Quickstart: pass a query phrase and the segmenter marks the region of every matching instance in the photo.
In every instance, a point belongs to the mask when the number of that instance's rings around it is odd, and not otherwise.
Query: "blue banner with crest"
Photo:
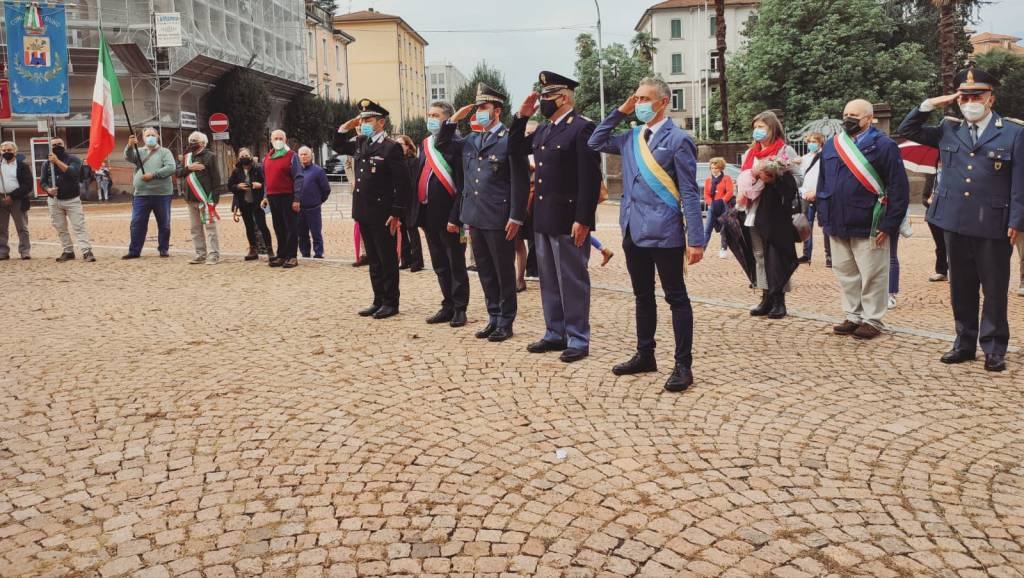
[[[51,5],[12,0],[5,0],[4,5],[5,25],[7,32],[7,68],[10,84],[10,104],[12,112],[19,115],[67,115],[70,111],[69,82],[69,68],[65,8],[63,4]]]

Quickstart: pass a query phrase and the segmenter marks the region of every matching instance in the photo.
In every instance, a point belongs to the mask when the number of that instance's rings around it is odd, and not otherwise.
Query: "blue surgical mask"
[[[818,143],[816,142],[811,142],[807,144],[807,150],[811,153],[815,153],[819,151],[820,147]]]
[[[145,145],[150,147],[154,147],[158,145],[158,138],[153,135],[147,135],[144,138]]]
[[[360,130],[363,135],[369,137],[373,136],[375,132],[372,124],[365,123],[360,125]]]
[[[475,114],[476,123],[485,128],[489,125],[491,120],[491,116],[489,111],[477,111]]]
[[[439,119],[433,118],[428,118],[426,121],[426,126],[428,130],[431,134],[436,134],[441,130],[442,123]]]
[[[635,113],[637,117],[641,122],[646,123],[652,120],[656,117],[656,113],[653,109],[652,103],[646,102],[638,103],[635,108]]]
[[[755,128],[752,135],[755,142],[759,142],[763,141],[768,135],[767,130],[762,128]]]

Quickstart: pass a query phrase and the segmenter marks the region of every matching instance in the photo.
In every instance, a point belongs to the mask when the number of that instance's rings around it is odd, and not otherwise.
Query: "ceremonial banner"
[[[7,67],[10,84],[10,102],[12,113],[22,115],[69,115],[69,69],[66,29],[65,5],[42,6],[38,3],[15,0],[6,0],[4,4],[5,26],[7,33]]]

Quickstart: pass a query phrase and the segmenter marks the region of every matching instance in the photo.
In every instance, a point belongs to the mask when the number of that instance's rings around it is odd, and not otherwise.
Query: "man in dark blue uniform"
[[[531,93],[524,102],[510,130],[513,149],[524,154],[533,154],[536,167],[534,176],[533,225],[546,330],[544,337],[528,346],[530,353],[562,351],[560,359],[568,363],[583,359],[589,354],[590,336],[590,281],[588,273],[590,251],[589,232],[595,228],[595,215],[601,184],[600,155],[586,144],[596,126],[594,122],[578,114],[575,108],[574,91],[579,82],[548,71],[539,74],[540,93]],[[533,134],[526,136],[526,124],[537,108],[538,98],[540,111],[549,121],[540,125]]]
[[[952,364],[974,360],[979,341],[985,354],[985,370],[1003,372],[1009,339],[1008,296],[1012,247],[1024,229],[1024,127],[1020,121],[1002,117],[992,110],[995,103],[993,88],[998,85],[996,77],[971,65],[956,76],[958,91],[954,94],[928,99],[906,117],[898,130],[907,138],[940,149],[943,170],[940,188],[933,194],[927,220],[943,230],[948,254],[951,298],[957,336],[953,348],[940,358],[943,363]],[[929,114],[954,102],[958,103],[965,120],[946,117],[938,126],[923,126]],[[984,293],[980,329],[978,319],[979,287]]]
[[[334,149],[339,153],[353,156],[355,179],[353,195],[353,218],[359,223],[361,235],[365,241],[374,296],[373,305],[359,312],[361,316],[383,319],[397,314],[399,306],[399,276],[396,235],[400,232],[402,218],[406,211],[406,202],[413,198],[409,172],[404,160],[401,145],[387,137],[384,128],[389,111],[369,99],[359,101],[360,115],[342,125],[335,136]],[[354,132],[358,125],[359,133]]]
[[[483,83],[478,83],[476,103],[462,107],[441,129],[435,142],[441,152],[461,157],[464,179],[463,187],[458,201],[460,205],[459,222],[449,222],[449,232],[455,232],[462,223],[470,228],[472,248],[489,315],[489,323],[474,335],[497,343],[512,337],[517,308],[514,240],[525,218],[529,183],[529,169],[526,155],[518,154],[510,150],[508,129],[499,121],[508,97]],[[454,139],[457,123],[468,116],[475,109],[475,121],[482,129],[461,141]]]

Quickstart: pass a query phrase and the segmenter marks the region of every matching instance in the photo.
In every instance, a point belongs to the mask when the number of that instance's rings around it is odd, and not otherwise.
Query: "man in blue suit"
[[[700,194],[696,182],[696,147],[690,136],[665,116],[669,107],[670,89],[661,78],[644,78],[632,97],[602,120],[589,140],[589,146],[597,151],[622,156],[623,196],[620,207],[620,223],[623,233],[623,247],[636,301],[637,352],[630,360],[615,366],[612,373],[623,375],[657,371],[657,365],[654,353],[657,310],[655,296],[655,271],[660,277],[662,286],[671,309],[675,343],[675,368],[664,386],[667,391],[679,393],[693,384],[692,364],[693,313],[683,277],[684,256],[691,266],[703,259],[705,240],[701,223]],[[642,125],[618,135],[611,132],[634,111]]]
[[[940,149],[943,171],[939,189],[933,196],[927,215],[928,221],[943,230],[948,253],[950,290],[957,335],[953,348],[940,358],[943,363],[954,364],[975,359],[979,341],[985,356],[985,370],[1003,372],[1009,338],[1008,297],[1012,248],[1024,229],[1024,128],[1021,121],[1002,117],[994,112],[996,78],[972,64],[957,75],[955,82],[959,88],[955,94],[928,99],[906,117],[898,130],[910,139]],[[959,104],[964,120],[946,117],[938,126],[923,126],[932,110],[940,110],[955,101]],[[980,329],[978,320],[979,286],[984,293]]]
[[[456,202],[460,206],[459,223],[449,222],[448,231],[455,232],[462,223],[470,227],[471,245],[489,316],[488,324],[474,335],[479,338],[499,343],[512,337],[517,308],[514,240],[525,218],[529,184],[529,169],[526,155],[514,153],[509,147],[509,130],[499,121],[508,97],[483,83],[478,83],[476,103],[462,108],[439,130],[435,144],[440,152],[461,157],[463,172],[463,187]],[[475,121],[483,129],[462,140],[455,140],[456,124],[475,110]]]

